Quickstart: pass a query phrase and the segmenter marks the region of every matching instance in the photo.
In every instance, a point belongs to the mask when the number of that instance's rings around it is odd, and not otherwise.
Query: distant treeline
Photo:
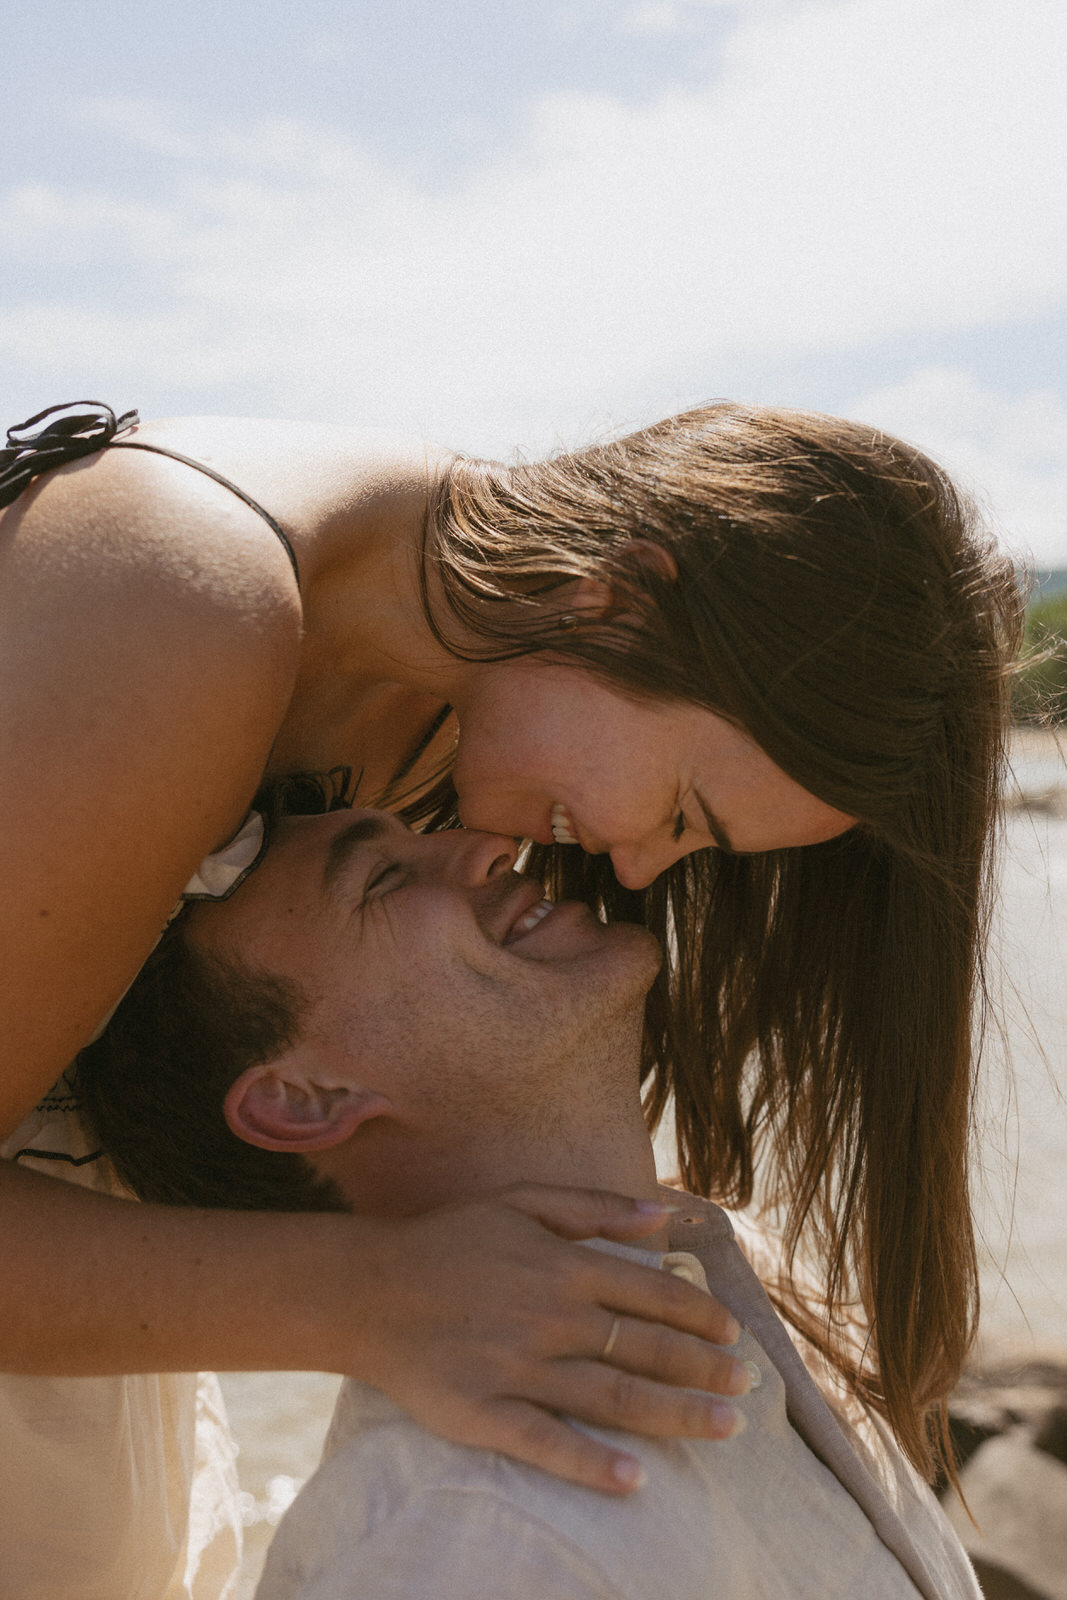
[[[1067,721],[1067,568],[1035,573],[1032,597],[1028,607],[1022,670],[1014,685],[1013,710],[1016,721],[1027,723]]]

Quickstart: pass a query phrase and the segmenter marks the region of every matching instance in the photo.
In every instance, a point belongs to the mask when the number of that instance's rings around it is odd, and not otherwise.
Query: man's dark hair
[[[185,938],[180,922],[169,931],[141,973],[102,1038],[79,1055],[77,1079],[82,1106],[123,1183],[144,1201],[229,1209],[294,1210],[347,1210],[339,1191],[298,1154],[264,1150],[243,1141],[228,1128],[222,1109],[226,1093],[242,1071],[278,1056],[299,1035],[300,991],[283,980],[200,952]]]
[[[341,1191],[299,1154],[264,1150],[246,1143],[230,1131],[221,1110],[227,1091],[245,1069],[275,1059],[298,1038],[303,997],[297,984],[197,950],[185,937],[181,917],[168,929],[100,1039],[78,1057],[77,1080],[82,1107],[122,1182],[144,1201],[227,1209],[347,1211]],[[328,811],[350,803],[348,773],[287,780],[256,799],[267,817]]]

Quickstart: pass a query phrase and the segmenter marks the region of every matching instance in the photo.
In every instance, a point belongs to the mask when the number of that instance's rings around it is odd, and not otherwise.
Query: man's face
[[[463,830],[420,836],[384,812],[356,811],[286,819],[276,829],[263,864],[227,903],[191,910],[188,937],[206,949],[297,982],[307,998],[300,1031],[333,1059],[357,1063],[368,1082],[402,1104],[408,1089],[423,1107],[442,1096],[455,1111],[458,1097],[484,1117],[487,1079],[503,1106],[538,1074],[564,1061],[613,1030],[629,1040],[661,956],[648,932],[628,924],[605,926],[578,902],[549,907],[540,884],[513,871],[517,851],[511,839]]]

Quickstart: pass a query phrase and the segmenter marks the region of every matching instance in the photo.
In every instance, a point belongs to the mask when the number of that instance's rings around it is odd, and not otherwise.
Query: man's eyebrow
[[[729,854],[737,853],[732,844],[725,826],[715,815],[707,804],[698,790],[693,790],[705,819],[706,827],[720,850]]]
[[[356,820],[334,837],[329,846],[323,872],[323,887],[328,891],[332,889],[337,879],[353,855],[363,844],[376,841],[392,830],[392,825],[388,819],[376,816],[366,816]]]

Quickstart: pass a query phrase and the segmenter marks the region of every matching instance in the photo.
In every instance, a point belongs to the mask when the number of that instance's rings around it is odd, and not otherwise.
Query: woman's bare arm
[[[454,1440],[496,1449],[573,1480],[616,1493],[635,1487],[626,1455],[572,1429],[554,1413],[565,1412],[593,1423],[654,1435],[726,1437],[738,1426],[731,1408],[701,1390],[738,1393],[735,1361],[714,1343],[736,1338],[736,1325],[715,1301],[676,1278],[563,1242],[593,1233],[633,1240],[663,1223],[617,1195],[526,1186],[483,1200],[404,1220],[200,1211],[139,1205],[76,1188],[0,1162],[0,1276],[4,1305],[0,1323],[0,1370],[67,1375],[190,1369],[311,1369],[351,1373],[385,1390],[427,1427]],[[626,1348],[610,1366],[599,1359],[615,1314],[626,1317]]]
[[[259,518],[223,489],[172,463],[140,457],[134,474],[116,452],[60,470],[31,487],[0,519],[0,874],[5,890],[0,902],[0,1131],[13,1128],[67,1065],[136,972],[197,862],[238,827],[265,764],[295,676],[300,631],[299,602],[286,555]]]

